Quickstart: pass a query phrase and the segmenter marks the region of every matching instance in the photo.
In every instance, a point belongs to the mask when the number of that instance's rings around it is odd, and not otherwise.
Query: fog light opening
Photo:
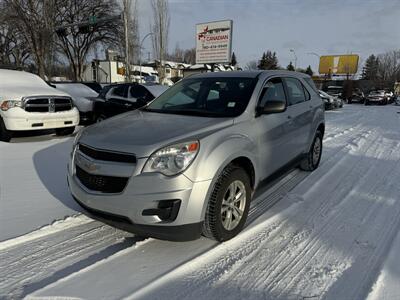
[[[180,208],[181,202],[181,200],[163,200],[158,202],[158,204],[157,208],[143,210],[142,215],[145,216],[156,216],[161,219],[159,220],[170,222],[174,221],[177,217]]]

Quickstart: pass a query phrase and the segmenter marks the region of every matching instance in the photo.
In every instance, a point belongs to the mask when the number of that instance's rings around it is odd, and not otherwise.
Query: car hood
[[[199,139],[223,128],[233,125],[233,118],[212,118],[148,112],[137,110],[136,111],[125,113],[88,127],[83,132],[78,142],[99,149],[131,153],[135,154],[138,158],[149,156],[158,149],[176,142],[183,142],[186,140]]]
[[[20,100],[24,97],[33,96],[66,96],[71,97],[67,93],[58,90],[49,86],[31,86],[27,85],[21,86],[17,85],[12,87],[2,88],[0,90],[0,100]]]

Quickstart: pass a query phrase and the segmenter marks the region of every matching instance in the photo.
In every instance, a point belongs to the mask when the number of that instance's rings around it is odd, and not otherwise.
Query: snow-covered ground
[[[0,143],[0,268],[0,298],[17,299],[25,296],[29,299],[50,299],[58,297],[72,299],[291,299],[400,299],[400,265],[398,256],[400,246],[400,108],[393,106],[375,106],[349,105],[340,110],[326,113],[327,124],[322,162],[319,169],[311,174],[295,170],[261,191],[253,202],[247,227],[239,236],[221,245],[204,238],[191,242],[177,243],[148,239],[142,239],[92,220],[80,214],[68,193],[65,178],[65,167],[72,139],[55,139],[49,136],[38,140],[17,139],[11,144]]]

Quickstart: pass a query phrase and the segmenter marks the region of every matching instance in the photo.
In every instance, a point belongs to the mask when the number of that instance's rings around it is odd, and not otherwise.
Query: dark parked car
[[[363,104],[365,101],[365,96],[363,92],[359,89],[357,87],[352,93],[351,97],[347,99],[347,101],[349,104],[355,102]]]
[[[94,113],[96,116],[96,121],[99,122],[110,117],[129,111],[134,110],[143,106],[157,97],[165,91],[168,87],[160,85],[146,85],[131,83],[119,84],[103,88],[108,90],[102,91],[99,95],[100,98],[104,97],[104,102],[98,101],[97,102],[94,109]]]

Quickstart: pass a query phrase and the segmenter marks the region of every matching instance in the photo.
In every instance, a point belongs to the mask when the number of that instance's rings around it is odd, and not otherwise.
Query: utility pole
[[[129,0],[124,0],[124,8],[123,17],[124,25],[125,45],[125,63],[126,67],[125,68],[125,80],[126,82],[130,82],[130,68],[129,49],[129,10],[130,6],[129,4]]]

